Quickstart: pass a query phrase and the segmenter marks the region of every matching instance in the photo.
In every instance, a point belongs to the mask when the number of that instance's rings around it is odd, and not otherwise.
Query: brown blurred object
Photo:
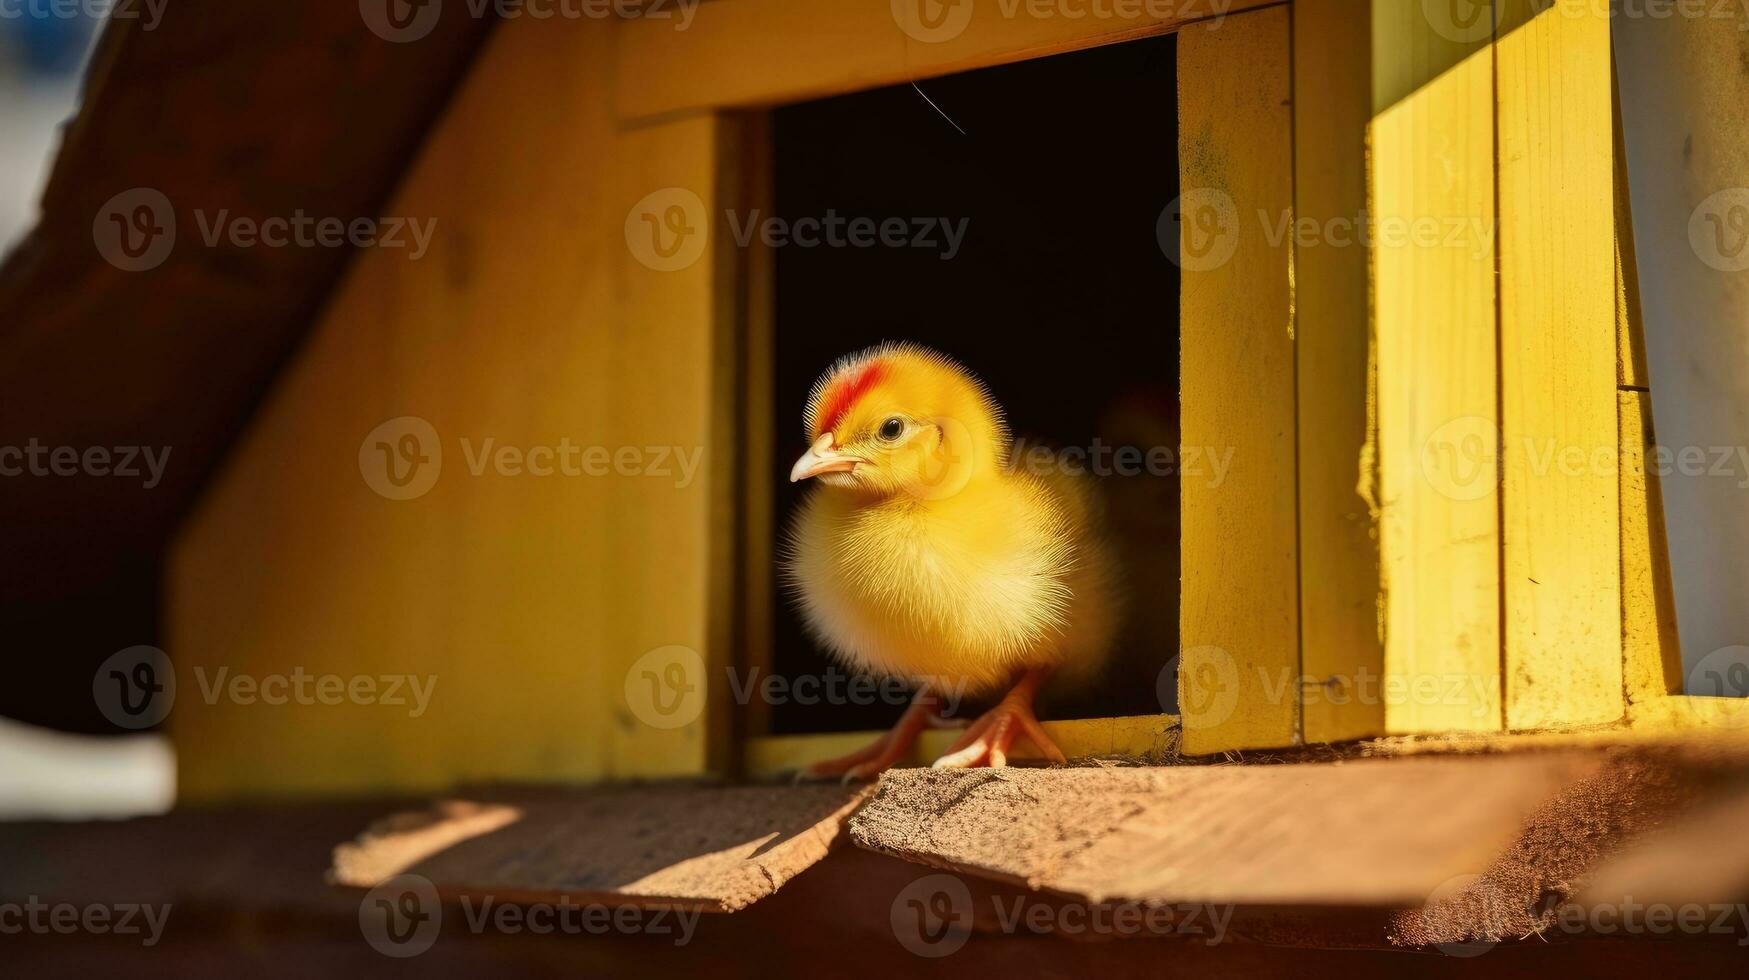
[[[105,657],[128,645],[158,642],[159,556],[169,535],[233,442],[274,375],[292,354],[350,258],[351,248],[179,248],[150,272],[125,272],[104,261],[93,241],[93,223],[107,200],[130,188],[155,188],[171,200],[183,241],[200,243],[196,211],[257,219],[272,215],[377,217],[495,21],[452,15],[417,43],[391,44],[369,31],[356,4],[271,4],[190,1],[169,5],[155,31],[135,19],[111,19],[94,51],[79,115],[68,125],[43,198],[41,222],[0,267],[0,446],[169,447],[170,457],[157,487],[113,475],[0,479],[0,629],[8,661],[24,666],[0,692],[0,714],[72,730],[109,731],[88,697],[90,674]]]

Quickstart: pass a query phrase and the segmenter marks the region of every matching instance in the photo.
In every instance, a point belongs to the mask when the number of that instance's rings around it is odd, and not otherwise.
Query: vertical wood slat
[[[1375,687],[1384,667],[1379,630],[1379,558],[1374,496],[1377,479],[1370,447],[1369,252],[1357,224],[1367,212],[1366,128],[1370,118],[1370,22],[1355,15],[1353,0],[1296,0],[1293,7],[1295,218],[1325,230],[1294,246],[1298,424],[1300,606],[1302,659],[1306,681],[1302,688],[1303,734],[1308,742],[1340,741],[1384,733],[1384,707]]]
[[[1369,186],[1378,235],[1373,257],[1376,447],[1380,476],[1380,552],[1384,623],[1386,724],[1392,733],[1498,729],[1501,725],[1495,295],[1494,286],[1494,144],[1493,61],[1487,3],[1470,5],[1480,22],[1434,24],[1429,15],[1438,5],[1375,0],[1371,6],[1373,85]],[[1418,228],[1438,231],[1432,241],[1414,234]]]
[[[1231,17],[1217,30],[1184,32],[1179,39],[1182,309],[1182,437],[1184,445],[1233,450],[1231,469],[1221,485],[1186,479],[1183,489],[1183,564],[1180,686],[1186,752],[1289,745],[1298,737],[1297,537],[1295,503],[1294,355],[1289,243],[1271,240],[1265,230],[1292,216],[1292,164],[1288,13],[1280,7]]]
[[[1559,0],[1553,7],[1526,0],[1500,0],[1495,52],[1498,146],[1503,624],[1507,728],[1514,730],[1559,728],[1617,721],[1623,715],[1620,616],[1620,532],[1613,231],[1613,172],[1609,13],[1589,0]]]

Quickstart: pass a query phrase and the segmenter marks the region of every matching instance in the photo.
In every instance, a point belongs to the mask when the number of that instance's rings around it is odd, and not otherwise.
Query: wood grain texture
[[[851,839],[859,846],[940,867],[1100,901],[1378,905],[1417,904],[1446,879],[1483,866],[1512,840],[1529,812],[1595,763],[1578,754],[1540,753],[1486,758],[1426,758],[1301,765],[973,771],[909,770],[887,774],[880,793],[850,821]]]
[[[719,425],[721,271],[712,250],[728,238],[710,232],[721,125],[708,117],[621,131],[601,95],[609,79],[610,29],[604,22],[521,20],[503,26],[401,188],[390,212],[436,220],[429,253],[418,261],[385,249],[364,253],[178,541],[170,562],[169,631],[185,694],[173,715],[184,798],[443,787],[465,779],[578,780],[703,773],[727,747],[707,738],[725,705],[722,596],[709,574],[725,565]],[[261,705],[199,698],[193,672],[245,674],[413,675],[435,681],[426,712],[366,703]],[[374,491],[360,460],[361,445],[379,424],[405,415],[428,420],[443,454],[435,483],[418,499],[391,500]],[[692,723],[659,728],[627,703],[647,668],[659,682],[668,663],[634,665],[648,651],[672,645],[697,652],[682,678],[705,703]],[[638,238],[673,205],[703,238],[692,264],[666,272]],[[603,448],[610,461],[537,476],[528,466],[501,470],[488,453],[560,445]],[[697,470],[683,478],[673,452],[692,458]],[[658,469],[652,447],[668,447],[667,467]]]
[[[1222,483],[1186,479],[1183,485],[1180,699],[1185,751],[1192,754],[1292,744],[1298,736],[1299,676],[1294,349],[1289,242],[1267,233],[1293,214],[1289,23],[1286,9],[1273,8],[1232,17],[1218,31],[1191,31],[1179,37],[1181,340],[1182,442],[1188,446],[1233,447],[1233,465]]]
[[[1497,0],[1499,15],[1494,57],[1497,79],[1499,324],[1502,449],[1502,566],[1506,725],[1515,730],[1613,723],[1623,715],[1618,448],[1613,166],[1609,12],[1587,0],[1561,0],[1551,7],[1526,0]]]
[[[382,820],[353,842],[336,847],[330,878],[339,884],[366,889],[400,873],[424,876],[446,897],[491,896],[498,901],[551,901],[564,897],[580,903],[693,908],[710,912],[734,912],[771,894],[823,858],[839,842],[844,823],[869,790],[836,786],[724,787],[673,785],[616,788],[500,802],[448,801],[423,812],[404,813]]]
[[[1169,32],[1199,21],[1220,28],[1231,14],[1278,0],[1230,0],[1221,4],[1194,2],[1165,5],[1103,6],[1104,15],[1089,15],[1089,10],[1011,0],[840,0],[828,3],[797,0],[718,0],[700,5],[692,24],[679,31],[674,21],[633,18],[618,24],[614,93],[618,110],[627,119],[720,107],[766,106],[894,84]]]
[[[1494,270],[1494,71],[1491,37],[1436,31],[1419,4],[1377,0],[1372,5],[1373,120],[1371,126],[1370,197],[1379,232],[1373,258],[1377,441],[1386,680],[1398,693],[1385,696],[1386,726],[1391,733],[1498,729],[1502,723],[1500,692],[1498,429]],[[1472,5],[1477,18],[1490,16],[1486,3]]]
[[[1298,420],[1298,473],[1301,652],[1307,683],[1302,691],[1303,733],[1307,742],[1337,741],[1384,733],[1385,713],[1381,699],[1358,697],[1362,678],[1383,676],[1383,650],[1380,633],[1376,458],[1372,452],[1369,266],[1370,253],[1355,226],[1367,212],[1366,128],[1370,119],[1370,23],[1355,15],[1352,0],[1296,0],[1293,8],[1295,218],[1328,230],[1295,243],[1293,260]]]

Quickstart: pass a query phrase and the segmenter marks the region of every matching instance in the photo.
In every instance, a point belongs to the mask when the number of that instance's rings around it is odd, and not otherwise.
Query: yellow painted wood
[[[1452,29],[1436,30],[1423,4],[1377,0],[1371,5],[1373,80],[1370,175],[1371,212],[1379,227],[1373,255],[1376,446],[1380,477],[1380,553],[1385,625],[1386,725],[1391,733],[1497,729],[1501,726],[1500,681],[1498,439],[1494,270],[1494,71],[1490,38]],[[1475,16],[1488,18],[1488,4],[1477,3]]]
[[[1621,521],[1620,525],[1623,670],[1625,696],[1631,705],[1655,701],[1682,691],[1683,678],[1664,524],[1664,509],[1658,474],[1647,467],[1647,456],[1652,447],[1650,394],[1643,391],[1618,391],[1621,456],[1620,481]]]
[[[765,106],[904,82],[1168,32],[1200,20],[1197,31],[1223,26],[1229,15],[1278,0],[1230,0],[1165,4],[1103,5],[1097,16],[1090,7],[1035,4],[1022,0],[835,0],[718,0],[700,5],[692,22],[682,31],[673,20],[631,18],[618,25],[614,95],[620,114],[631,119],[724,106]]]
[[[362,251],[307,342],[175,543],[169,566],[169,643],[182,686],[171,720],[184,800],[205,801],[255,794],[421,790],[463,781],[595,779],[699,774],[715,767],[705,733],[723,709],[713,671],[685,668],[704,698],[705,712],[681,728],[655,728],[627,703],[627,676],[645,651],[672,645],[693,649],[710,668],[722,664],[720,594],[707,579],[723,563],[723,461],[716,458],[722,236],[707,236],[696,262],[671,272],[646,267],[633,236],[668,219],[670,205],[701,235],[715,204],[720,125],[709,116],[621,131],[603,94],[612,78],[608,23],[521,20],[502,25],[385,212],[437,221],[428,255],[381,249]],[[260,678],[299,671],[345,678],[407,674],[435,680],[423,715],[380,704],[242,704],[223,696],[208,704],[194,675],[223,669]],[[375,491],[359,458],[375,426],[404,415],[429,421],[442,452],[436,483],[416,500],[390,500]],[[472,464],[488,438],[498,447],[603,447],[609,472],[540,476]],[[655,476],[655,446],[691,455],[698,470],[684,481],[673,459]],[[698,195],[685,195],[646,196],[673,186]],[[663,680],[667,662],[641,665]]]
[[[1288,14],[1282,7],[1230,17],[1220,30],[1183,32],[1178,49],[1180,132],[1182,308],[1181,404],[1184,445],[1234,447],[1233,464],[1222,484],[1187,479],[1182,486],[1183,519],[1180,694],[1185,750],[1191,754],[1292,744],[1298,736],[1299,664],[1296,551],[1294,350],[1289,242],[1265,233],[1292,216],[1292,161]]]
[[[1180,719],[1172,714],[1042,722],[1046,732],[1069,758],[1123,756],[1160,759],[1175,751]],[[812,763],[840,757],[862,747],[883,733],[863,732],[755,737],[749,741],[744,758],[744,771],[753,778],[771,777],[799,770]],[[901,766],[926,766],[946,752],[947,747],[959,733],[952,729],[925,732]],[[1015,759],[1037,759],[1029,744],[1016,744]]]
[[[1739,738],[1749,738],[1749,699],[1728,697],[1673,695],[1636,702],[1630,706],[1629,715],[1633,732],[1657,735],[1678,735],[1692,737],[1703,733],[1716,732]]]
[[[1511,729],[1545,729],[1614,722],[1623,716],[1615,312],[1613,154],[1609,11],[1586,0],[1497,0],[1499,14],[1494,56],[1497,79],[1499,324],[1502,451],[1502,560],[1506,725]]]
[[[1367,209],[1366,130],[1370,117],[1370,22],[1355,15],[1353,0],[1297,0],[1293,5],[1295,216],[1319,231],[1296,242],[1293,251],[1298,421],[1301,654],[1307,681],[1301,693],[1305,740],[1338,741],[1382,734],[1385,720],[1382,698],[1362,696],[1368,678],[1380,678],[1384,667],[1379,617],[1379,565],[1375,494],[1377,476],[1370,444],[1369,390],[1369,255],[1358,226]]]

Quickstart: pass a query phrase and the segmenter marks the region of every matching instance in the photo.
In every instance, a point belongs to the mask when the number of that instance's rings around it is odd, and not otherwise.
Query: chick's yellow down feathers
[[[1089,481],[1056,467],[1009,467],[1010,436],[1000,408],[977,378],[944,355],[910,344],[888,344],[842,359],[829,370],[810,395],[805,422],[810,449],[796,463],[791,478],[817,481],[792,521],[785,571],[808,625],[826,646],[856,671],[908,679],[922,691],[914,711],[931,714],[930,692],[986,693],[1020,685],[1005,705],[1027,716],[1010,719],[1006,736],[1042,739],[1030,714],[1031,696],[1048,673],[1068,682],[1090,678],[1105,660],[1116,624],[1115,577]],[[985,758],[999,765],[1005,746]]]

